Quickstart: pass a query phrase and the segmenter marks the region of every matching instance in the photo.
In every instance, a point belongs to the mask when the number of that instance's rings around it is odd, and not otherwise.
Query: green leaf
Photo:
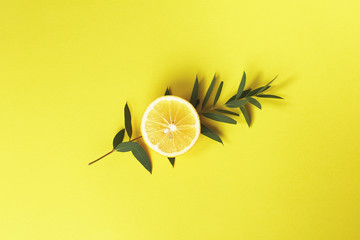
[[[236,99],[240,99],[240,97],[242,93],[246,83],[246,74],[244,70],[243,75],[241,81],[239,85],[238,91],[236,95]]]
[[[260,87],[251,91],[248,95],[247,93],[247,97],[256,95],[257,94],[261,93],[268,89],[269,88],[271,87],[269,86],[262,86],[264,87]]]
[[[266,90],[267,88],[268,90],[268,88],[273,81],[277,78],[277,76],[269,82],[263,87],[262,88],[264,89],[259,92],[260,93]]]
[[[222,113],[233,115],[236,116],[239,116],[239,114],[235,112],[230,111],[222,109],[216,109],[214,110]]]
[[[247,96],[248,94],[251,90],[252,89],[246,89],[248,90],[244,90],[239,99],[241,99]],[[236,96],[236,94],[232,96],[226,103],[230,102],[234,100],[235,100]]]
[[[279,75],[275,76],[275,78],[271,80],[271,81],[267,83],[265,87],[269,86],[278,76]]]
[[[247,111],[246,110],[242,105],[240,108],[240,109],[247,123],[248,127],[250,127],[251,123],[251,121]]]
[[[220,96],[222,89],[223,85],[223,81],[222,80],[219,86],[216,94],[214,100],[213,105],[214,107],[217,102]]]
[[[248,90],[244,90],[240,97],[240,99],[246,97],[249,93],[251,90],[252,89],[246,89]]]
[[[256,97],[267,98],[271,98],[280,99],[284,99],[282,97],[274,95],[268,94],[260,94],[255,96],[258,96]]]
[[[251,97],[248,98],[249,103],[250,103],[260,109],[262,108],[260,102],[259,102],[255,99]]]
[[[232,108],[237,108],[246,104],[249,101],[246,99],[237,99],[239,100],[234,100],[225,104],[227,107]]]
[[[115,149],[116,151],[121,152],[126,152],[134,150],[137,147],[138,143],[136,142],[123,142],[119,144],[115,147]]]
[[[165,97],[167,95],[171,95],[170,90],[171,89],[167,88],[165,93]]]
[[[196,108],[200,102],[200,99],[197,99],[195,104],[194,108]]]
[[[172,166],[174,167],[175,161],[175,157],[168,157],[168,159]]]
[[[123,139],[124,139],[125,129],[123,129],[119,131],[115,136],[113,140],[113,147],[115,150],[115,147],[121,143],[122,143]]]
[[[237,123],[236,120],[233,119],[225,115],[224,115],[217,113],[213,113],[207,112],[209,113],[202,113],[203,116],[213,120],[215,121],[227,123],[231,124],[235,124]]]
[[[230,102],[235,100],[236,96],[236,94],[234,95],[230,98],[227,100],[226,104]]]
[[[216,77],[216,75],[214,75],[213,79],[207,91],[202,104],[202,108],[201,108],[202,110],[205,106],[210,97],[211,94],[215,83]]]
[[[190,102],[196,109],[196,105],[198,93],[198,78],[196,75],[196,77],[193,88],[190,100]]]
[[[137,145],[136,146],[132,151],[132,153],[134,156],[145,168],[147,170],[151,173],[152,173],[152,164],[146,152],[140,144],[136,142],[133,142]]]
[[[201,134],[202,134],[222,144],[223,144],[222,140],[221,139],[213,130],[202,124],[201,125]]]
[[[125,128],[127,133],[129,137],[130,139],[132,135],[132,131],[131,116],[130,112],[127,102],[124,109],[125,124]]]

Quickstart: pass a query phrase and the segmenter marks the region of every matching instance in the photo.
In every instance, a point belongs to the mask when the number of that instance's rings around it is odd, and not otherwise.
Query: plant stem
[[[89,163],[88,165],[90,165],[98,161],[107,156],[115,151],[115,149],[112,150],[99,158]],[[131,140],[129,141],[132,142],[138,139],[142,138],[142,136],[140,136],[135,138]]]
[[[213,110],[218,107],[216,106],[213,106],[206,108],[199,111],[198,114],[200,114],[212,111]],[[219,105],[221,106],[225,106],[225,104],[223,105]]]
[[[88,165],[90,165],[100,160],[110,154],[114,152],[116,150],[114,149],[112,150],[99,158],[89,163]]]
[[[129,141],[131,142],[136,140],[142,138],[142,136],[138,136],[140,137],[137,137]]]

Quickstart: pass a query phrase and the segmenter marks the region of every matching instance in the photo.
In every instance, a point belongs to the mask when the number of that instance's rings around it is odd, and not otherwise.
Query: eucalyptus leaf
[[[274,78],[275,79],[273,79],[269,82],[267,83],[265,87],[269,86],[278,76],[277,74]]]
[[[215,106],[220,96],[222,89],[223,85],[223,81],[222,80],[219,86],[216,94],[214,99],[213,106]]]
[[[203,116],[207,118],[211,119],[215,121],[226,123],[232,124],[236,124],[237,123],[236,120],[233,119],[225,115],[220,114],[218,113],[214,113],[209,112],[205,113],[202,113]]]
[[[198,93],[198,78],[196,75],[196,77],[193,88],[190,100],[190,102],[196,109],[196,105]]]
[[[167,88],[165,93],[165,97],[167,95],[171,95],[170,90],[171,89]]]
[[[196,108],[200,102],[200,99],[197,99],[195,103],[194,109],[195,108]]]
[[[244,90],[241,95],[239,99],[241,99],[247,96],[251,90],[252,89],[246,89],[248,90]],[[235,100],[236,96],[236,94],[234,95],[229,99],[228,100],[226,103],[230,102]]]
[[[234,100],[225,104],[227,107],[232,108],[237,108],[246,104],[249,101],[246,99],[237,99],[239,100]]]
[[[240,99],[240,97],[242,93],[246,83],[246,74],[244,70],[243,75],[241,81],[239,85],[239,87],[236,95],[236,99]]]
[[[138,143],[136,142],[123,142],[119,144],[115,147],[115,149],[116,151],[121,152],[128,152],[133,150],[137,147]]]
[[[136,142],[133,143],[136,143],[136,147],[132,150],[132,153],[137,160],[151,173],[152,173],[152,164],[146,152],[140,144]]]
[[[266,94],[260,94],[255,96],[258,96],[256,97],[267,98],[271,98],[280,99],[284,99],[281,97],[276,95]]]
[[[115,147],[121,143],[122,143],[122,142],[124,138],[125,133],[125,129],[123,129],[119,131],[115,136],[113,140],[113,147],[115,150]]]
[[[244,90],[240,97],[240,99],[244,98],[245,97],[249,94],[250,91],[251,93],[251,89],[246,89],[248,90]]]
[[[234,95],[230,98],[227,100],[226,104],[230,102],[235,100],[236,96],[236,94]]]
[[[263,87],[262,88],[264,89],[259,92],[260,93],[266,90],[268,86],[269,88],[270,84],[279,76],[274,76],[276,77],[269,82]]]
[[[213,79],[207,91],[202,104],[202,108],[201,108],[202,110],[205,106],[210,97],[211,94],[214,87],[215,82],[216,78],[216,75],[214,75]]]
[[[222,144],[223,144],[222,140],[221,139],[214,131],[203,124],[201,124],[201,134],[202,134]]]
[[[233,115],[236,116],[240,116],[239,115],[238,113],[227,110],[221,109],[216,109],[214,110],[222,113]]]
[[[127,133],[129,137],[130,139],[132,135],[132,131],[131,116],[130,112],[127,102],[124,109],[125,124],[125,128]]]
[[[269,86],[262,86],[264,87],[260,87],[251,91],[248,95],[247,93],[247,97],[257,95],[255,94],[259,94],[263,92],[269,88],[271,87]]]
[[[251,121],[247,111],[246,111],[245,107],[241,106],[240,109],[247,123],[248,127],[250,127],[251,123]]]
[[[255,98],[249,97],[248,99],[249,103],[250,103],[260,109],[262,109],[262,107],[259,101],[258,102]]]
[[[175,157],[168,157],[168,159],[172,166],[174,167],[175,161]]]

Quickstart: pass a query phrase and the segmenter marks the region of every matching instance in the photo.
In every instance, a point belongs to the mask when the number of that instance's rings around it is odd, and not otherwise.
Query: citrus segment
[[[142,119],[141,128],[142,133],[145,143],[153,150],[165,156],[172,157],[180,155],[186,152],[194,145],[198,138],[200,133],[200,122],[199,117],[194,107],[187,101],[179,97],[173,96],[164,96],[157,99],[149,105],[144,114]]]

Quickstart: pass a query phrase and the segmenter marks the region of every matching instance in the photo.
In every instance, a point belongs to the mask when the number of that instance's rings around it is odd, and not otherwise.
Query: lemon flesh
[[[173,157],[184,154],[186,152],[195,144],[200,134],[200,122],[198,113],[190,103],[184,99],[174,96],[164,96],[157,99],[150,104],[144,113],[141,124],[141,130],[145,142],[150,148],[164,156]]]

